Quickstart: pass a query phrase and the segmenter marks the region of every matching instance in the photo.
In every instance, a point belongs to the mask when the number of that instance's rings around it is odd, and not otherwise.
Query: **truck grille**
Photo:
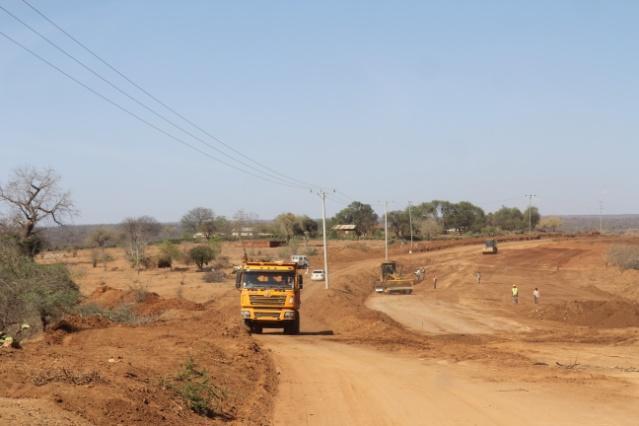
[[[279,320],[279,313],[275,313],[257,312],[255,313],[255,317],[256,319],[269,320]]]
[[[286,296],[279,296],[267,297],[259,295],[251,295],[249,297],[251,305],[258,306],[280,307],[285,304]]]

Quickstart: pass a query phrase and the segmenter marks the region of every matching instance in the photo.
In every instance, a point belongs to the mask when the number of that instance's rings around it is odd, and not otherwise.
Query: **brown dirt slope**
[[[537,317],[541,319],[565,322],[571,324],[593,327],[612,328],[639,327],[639,304],[623,300],[577,300],[568,302],[541,307],[537,313]]]
[[[237,321],[235,311],[209,304],[205,310],[199,304],[179,320],[160,320],[141,326],[115,325],[101,319],[70,317],[58,324],[46,338],[25,343],[22,350],[0,350],[0,397],[15,398],[31,398],[53,403],[63,411],[97,425],[126,424],[269,424],[273,394],[276,389],[276,377],[270,356],[246,334]],[[211,382],[223,390],[226,396],[219,407],[219,416],[212,418],[201,417],[192,412],[185,403],[166,383],[176,376],[189,358],[210,373]],[[127,293],[107,288],[91,299],[116,304],[130,300]],[[137,310],[146,313],[145,304],[153,307],[153,312],[161,312],[157,306],[168,306],[163,298],[153,297],[138,303]],[[172,310],[181,303],[168,303]],[[34,412],[27,410],[22,419]],[[182,306],[194,307],[191,301]]]

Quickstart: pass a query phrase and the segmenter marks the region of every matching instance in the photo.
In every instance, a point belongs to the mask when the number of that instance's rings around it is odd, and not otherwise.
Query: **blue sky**
[[[602,198],[607,213],[638,213],[637,191],[639,60],[637,53],[639,2],[590,1],[324,2],[103,1],[99,2],[30,0],[34,5],[146,89],[236,149],[289,176],[340,191],[363,202],[392,201],[391,209],[430,199],[469,200],[491,211],[505,204],[525,207],[524,193],[538,193],[537,203],[544,214],[595,214]],[[285,210],[319,216],[320,201],[306,190],[284,187],[241,174],[180,145],[102,101],[0,37],[0,182],[17,166],[55,167],[72,193],[81,213],[77,223],[117,222],[127,216],[150,214],[161,220],[177,220],[189,208],[202,205],[229,216],[241,208],[268,219]],[[95,78],[0,11],[0,28],[79,79],[176,135],[176,131]],[[1,4],[128,91],[152,105],[150,101],[53,28],[19,0],[0,0]],[[330,200],[329,215],[344,205]]]

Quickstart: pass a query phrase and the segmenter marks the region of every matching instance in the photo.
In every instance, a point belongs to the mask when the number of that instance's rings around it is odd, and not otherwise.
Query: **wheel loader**
[[[380,279],[375,284],[375,292],[382,294],[411,294],[413,289],[414,277],[402,277],[397,271],[397,263],[394,261],[388,261],[382,263],[380,267]]]

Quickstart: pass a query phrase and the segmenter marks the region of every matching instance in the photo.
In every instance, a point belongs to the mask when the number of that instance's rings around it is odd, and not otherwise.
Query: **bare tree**
[[[207,240],[211,239],[215,231],[215,217],[213,212],[211,209],[202,207],[197,207],[192,209],[182,217],[181,222],[183,229],[191,233],[191,234],[202,233]]]
[[[51,169],[44,169],[40,170],[30,167],[15,169],[7,184],[0,184],[0,201],[7,205],[9,209],[9,216],[8,221],[14,228],[18,228],[18,237],[23,243],[27,242],[35,236],[39,224],[50,222],[60,225],[77,214],[69,192],[65,192],[60,189],[60,177]]]
[[[127,253],[133,267],[139,272],[142,267],[146,262],[146,248],[149,242],[161,232],[161,226],[157,220],[149,216],[142,216],[135,218],[126,218],[121,224],[128,244]]]

